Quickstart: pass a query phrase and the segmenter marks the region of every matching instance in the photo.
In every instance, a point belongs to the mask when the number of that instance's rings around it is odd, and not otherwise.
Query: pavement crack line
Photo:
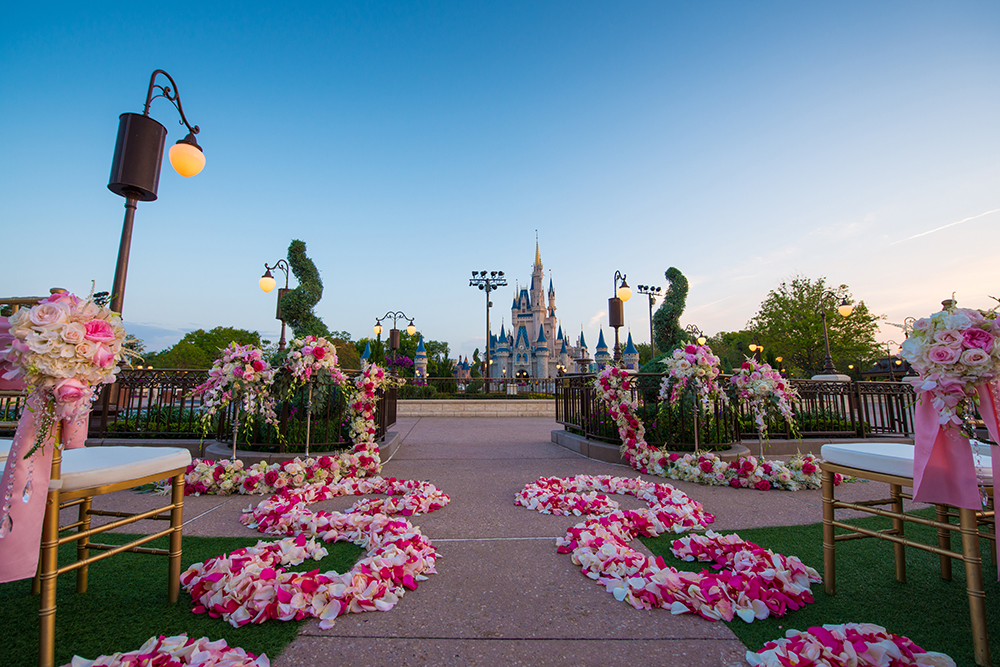
[[[237,500],[237,498],[233,498],[208,510],[198,515],[183,522],[182,528],[195,521]]]

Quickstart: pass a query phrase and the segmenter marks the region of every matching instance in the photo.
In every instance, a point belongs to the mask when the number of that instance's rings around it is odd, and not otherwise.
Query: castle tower
[[[421,333],[419,340],[414,359],[415,374],[416,378],[428,378],[427,371],[428,360],[422,334]],[[366,348],[366,354],[368,351]]]
[[[623,366],[626,370],[638,371],[639,367],[639,353],[636,347],[634,346],[631,334],[629,331],[626,347],[622,355]]]
[[[533,376],[537,378],[549,377],[549,358],[550,356],[543,328],[539,333],[534,350],[536,369]]]
[[[604,339],[603,332],[603,328],[600,328],[599,340],[595,349],[594,361],[595,361],[599,369],[605,368],[611,361],[611,356],[608,351],[608,347]]]

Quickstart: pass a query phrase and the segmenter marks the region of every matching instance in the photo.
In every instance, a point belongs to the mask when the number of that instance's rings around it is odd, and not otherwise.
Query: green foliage
[[[872,314],[863,301],[854,302],[846,284],[831,290],[822,277],[814,281],[800,275],[788,283],[784,282],[766,297],[757,314],[748,324],[748,330],[757,336],[759,342],[770,354],[783,356],[783,364],[791,376],[806,377],[823,372],[825,353],[821,312],[825,312],[831,352],[835,367],[842,371],[858,360],[878,357],[880,350],[875,338],[878,331],[878,323],[885,316]],[[835,310],[842,297],[854,306],[851,316],[843,317]],[[822,297],[827,290],[834,292],[837,298]]]
[[[708,338],[707,344],[712,350],[714,354],[720,358],[720,366],[724,374],[731,374],[734,369],[738,369],[747,357],[751,355],[748,346],[754,341],[754,334],[746,330],[731,332],[720,332]],[[769,351],[765,346],[765,355]]]
[[[296,239],[290,243],[288,250],[288,263],[299,284],[297,288],[293,289],[280,300],[280,308],[285,321],[292,329],[295,337],[300,338],[307,335],[330,337],[330,332],[324,323],[313,312],[314,307],[322,297],[323,287],[319,272],[312,260],[306,256],[306,245],[303,241]]]
[[[482,360],[480,357],[480,351],[478,347],[476,347],[471,361],[470,376],[473,378],[481,378],[482,374],[481,370]]]
[[[424,386],[416,385],[404,385],[399,387],[397,395],[399,399],[427,399],[434,398],[437,393],[437,387],[429,385]]]
[[[187,333],[179,342],[169,349],[144,356],[145,364],[157,368],[198,369],[208,369],[223,350],[233,341],[241,345],[261,345],[260,333],[229,327],[216,327],[206,332],[202,329]]]
[[[648,363],[652,358],[652,352],[651,345],[646,343],[633,343],[639,353],[639,363],[640,367]]]
[[[688,340],[688,335],[680,325],[680,319],[685,307],[688,290],[688,280],[677,268],[671,267],[665,273],[665,277],[670,285],[664,296],[663,302],[656,312],[653,317],[654,336],[657,350],[662,353],[669,353]]]

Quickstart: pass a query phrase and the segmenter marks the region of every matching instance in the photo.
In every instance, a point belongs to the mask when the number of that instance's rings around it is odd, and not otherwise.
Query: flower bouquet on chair
[[[971,509],[980,509],[982,484],[977,482],[973,450],[969,443],[977,407],[994,441],[998,441],[997,404],[1000,400],[997,383],[1000,373],[1000,325],[995,310],[957,308],[953,299],[942,302],[943,310],[914,322],[901,348],[903,356],[920,376],[914,385],[919,395],[916,408],[914,472],[914,499],[924,502],[938,502]],[[992,457],[994,477],[1000,476],[1000,453]]]
[[[57,292],[32,307],[19,309],[8,319],[9,331],[0,341],[0,373],[6,381],[22,381],[29,394],[26,410],[19,421],[0,484],[3,496],[0,514],[0,582],[31,576],[35,565],[24,563],[36,561],[54,451],[66,440],[63,423],[77,429],[87,417],[98,386],[114,382],[122,355],[125,332],[119,314],[96,303],[92,295],[84,299],[67,292]]]
[[[192,396],[203,396],[204,411],[201,418],[202,431],[207,435],[216,414],[234,404],[233,427],[233,460],[235,460],[241,408],[246,413],[245,430],[248,434],[254,416],[260,414],[266,423],[278,426],[278,419],[274,409],[275,401],[269,390],[276,371],[264,358],[261,349],[251,345],[244,346],[234,342],[224,349],[209,371],[209,379],[194,389]]]
[[[747,402],[756,424],[760,446],[760,456],[763,460],[763,444],[767,439],[767,418],[781,416],[787,421],[793,433],[797,434],[797,429],[792,402],[798,395],[795,389],[787,384],[784,378],[768,364],[760,363],[748,357],[730,380],[740,398]]]

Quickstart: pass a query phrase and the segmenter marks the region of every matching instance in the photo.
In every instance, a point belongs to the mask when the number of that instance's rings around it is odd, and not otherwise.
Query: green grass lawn
[[[907,584],[895,580],[892,543],[884,540],[862,539],[837,543],[837,594],[830,597],[821,582],[811,587],[816,602],[780,618],[769,618],[748,624],[738,619],[727,624],[748,648],[758,651],[765,642],[783,637],[788,629],[805,630],[813,626],[854,622],[875,623],[896,634],[908,637],[926,650],[946,653],[960,665],[974,665],[969,610],[965,584],[964,563],[953,561],[953,581],[941,580],[938,556],[916,549],[907,549]],[[742,538],[781,554],[796,556],[823,575],[822,523],[807,526],[751,529],[737,531]],[[993,659],[1000,658],[1000,587],[986,541],[982,541],[988,628]],[[675,536],[642,540],[653,552],[680,569],[700,571],[706,564],[682,562],[672,558],[670,546]],[[936,545],[936,532],[924,526],[907,524],[906,536]],[[891,527],[887,518],[860,519],[860,524],[883,529]],[[959,538],[953,534],[953,549],[960,546]]]
[[[78,596],[75,591],[75,572],[59,576],[56,621],[56,665],[66,665],[75,654],[90,660],[104,654],[136,650],[151,636],[185,634],[195,638],[206,636],[213,640],[224,638],[230,646],[239,646],[257,655],[264,653],[273,658],[294,639],[302,622],[271,622],[234,628],[221,619],[191,613],[191,597],[182,589],[178,603],[172,605],[166,602],[167,557],[125,553],[90,565],[88,592]],[[0,636],[5,641],[0,663],[6,667],[32,667],[38,663],[38,620],[39,598],[30,593],[31,579],[0,585]],[[185,536],[183,542],[182,571],[194,563],[256,543],[259,538],[209,538]],[[292,569],[306,571],[318,568],[343,572],[350,569],[364,551],[354,544],[339,542],[328,545],[329,555],[321,561],[308,561]],[[61,547],[60,563],[67,564],[75,557],[75,543]],[[97,541],[112,542],[121,537],[113,534],[105,534]],[[162,548],[167,547],[165,539],[151,543]]]

